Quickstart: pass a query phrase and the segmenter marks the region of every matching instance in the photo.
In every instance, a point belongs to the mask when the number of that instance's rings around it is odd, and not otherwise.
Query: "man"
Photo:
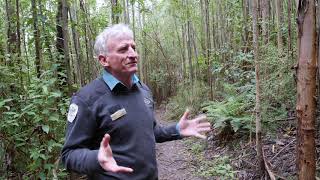
[[[68,121],[66,139],[62,152],[62,161],[65,165],[67,169],[87,174],[89,179],[97,179],[144,180],[154,180],[158,179],[156,158],[155,153],[155,142],[161,142],[179,139],[189,136],[195,136],[201,138],[206,138],[200,133],[210,131],[210,123],[203,122],[207,117],[201,116],[192,120],[187,120],[189,112],[185,112],[178,124],[168,127],[160,127],[155,121],[153,111],[154,106],[151,93],[147,86],[142,83],[135,74],[137,70],[138,57],[132,31],[126,25],[118,24],[105,29],[96,39],[95,48],[95,53],[100,63],[104,69],[103,76],[93,81],[78,92],[72,98],[68,114]]]

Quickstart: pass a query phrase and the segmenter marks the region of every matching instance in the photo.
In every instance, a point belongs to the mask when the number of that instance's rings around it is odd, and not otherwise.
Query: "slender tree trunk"
[[[27,81],[29,85],[31,81],[29,80],[31,79],[30,76],[30,65],[28,53],[27,48],[28,50],[27,45],[26,41],[27,37],[27,36],[25,32],[25,29],[22,29],[23,37],[24,37],[23,40],[23,44],[25,55],[24,59],[26,60],[27,70]]]
[[[64,49],[64,62],[66,67],[66,71],[67,79],[66,77],[68,88],[68,93],[71,93],[71,85],[72,87],[71,78],[71,72],[70,63],[69,46],[69,40],[68,23],[68,14],[69,8],[66,0],[62,0],[62,23],[63,27],[62,28]]]
[[[6,6],[7,24],[7,51],[10,55],[10,60],[7,64],[11,67],[12,67],[14,63],[13,63],[16,56],[17,50],[17,39],[16,28],[16,24],[14,24],[15,21],[14,16],[15,18],[14,7],[12,0],[5,0]]]
[[[288,54],[287,55],[289,60],[292,61],[293,55],[292,47],[290,46],[292,46],[291,41],[292,38],[291,35],[292,37],[291,32],[291,7],[292,5],[291,0],[288,0],[288,52],[287,50]]]
[[[81,64],[83,63],[83,59],[80,42],[79,39],[79,34],[77,28],[76,30],[76,26],[78,23],[77,19],[76,4],[74,4],[71,8],[69,12],[70,12],[70,19],[72,27],[72,34],[74,46],[74,48],[76,56],[77,78],[79,81],[80,86],[82,86],[86,83],[84,81],[83,74]]]
[[[39,78],[41,74],[42,59],[41,52],[40,32],[38,25],[38,16],[36,4],[36,0],[32,0],[31,2],[32,6],[33,22],[33,29],[34,29],[33,33],[34,37],[35,53],[36,57],[35,58],[35,62],[37,77]]]
[[[269,33],[268,29],[269,25],[269,13],[270,15],[269,11],[270,7],[269,0],[262,0],[261,6],[262,16],[262,21],[261,25],[262,27],[262,38],[264,43],[267,44],[269,40]]]
[[[276,20],[277,24],[277,40],[278,50],[279,54],[281,54],[283,50],[283,39],[282,39],[283,37],[281,29],[283,24],[282,9],[282,0],[275,0],[276,2],[276,12],[277,22]]]
[[[183,74],[183,78],[184,80],[187,79],[186,76],[187,78],[186,71],[187,73],[186,69],[186,65],[185,60],[187,59],[186,56],[187,56],[186,53],[186,32],[187,34],[186,29],[186,25],[184,24],[182,24],[182,40],[183,54],[183,58],[181,64],[182,62]]]
[[[134,3],[135,5],[135,0],[132,0],[131,3],[132,17],[132,27],[134,38],[135,40],[135,33],[136,35],[135,26],[135,8]]]
[[[68,87],[67,95],[71,92],[70,69],[70,58],[69,54],[68,37],[67,26],[68,28],[68,16],[67,18],[68,8],[65,0],[60,0],[58,4],[57,23],[57,40],[56,45],[58,52],[58,61],[59,65],[58,72],[59,72],[66,75],[64,76],[58,73],[58,77],[62,82],[62,84]],[[64,90],[62,86],[60,90]]]
[[[129,20],[128,9],[128,0],[122,0],[123,6],[123,16],[124,22],[125,24],[129,24]]]
[[[189,69],[190,77],[189,77],[192,84],[194,80],[193,65],[192,60],[191,39],[191,35],[190,28],[191,24],[190,20],[188,20],[187,25],[187,49],[188,59]]]
[[[195,75],[195,79],[196,81],[199,74],[199,58],[197,46],[196,41],[196,34],[194,26],[192,24],[191,28],[191,32],[192,42],[195,58],[196,60]],[[181,44],[179,36],[176,37],[178,37],[178,41],[179,45],[181,45],[180,42]]]
[[[249,39],[248,22],[249,11],[248,8],[248,4],[247,0],[242,0],[243,4],[243,17],[244,21],[243,36],[243,43],[244,47],[243,50],[245,53],[249,51],[248,49],[249,43]]]
[[[43,36],[44,35],[46,49],[48,50],[48,54],[51,61],[52,62],[54,62],[55,61],[52,53],[51,46],[50,36],[46,29],[44,28],[48,26],[47,25],[44,21],[41,21]],[[44,14],[43,13],[41,0],[39,0],[39,13],[41,17],[44,17]]]
[[[185,58],[183,43],[182,41],[181,43],[181,37],[178,29],[177,22],[176,18],[174,18],[174,23],[177,37],[178,41],[179,48],[180,54],[181,69],[180,73],[181,72],[179,77],[182,79],[183,79],[183,62]]]
[[[111,14],[112,24],[118,24],[119,22],[119,12],[120,14],[119,10],[120,12],[119,8],[120,9],[118,4],[118,0],[111,0]]]
[[[261,121],[260,92],[260,77],[259,73],[260,69],[259,60],[259,38],[258,23],[257,25],[258,19],[258,13],[259,11],[257,6],[258,4],[258,0],[253,0],[253,39],[254,51],[255,69],[256,89],[256,104],[255,108],[256,114],[256,146],[258,163],[257,170],[261,176],[261,178],[264,174],[265,167],[264,166],[264,161],[262,151],[262,138]]]
[[[91,79],[93,75],[92,70],[92,66],[90,62],[91,60],[90,51],[90,47],[89,30],[88,25],[89,27],[87,16],[87,12],[85,8],[86,6],[84,1],[82,0],[80,0],[80,8],[82,11],[83,16],[85,17],[84,19],[84,23],[81,24],[83,24],[84,34],[85,43],[86,65],[87,65],[86,72],[83,70],[84,73],[88,75],[84,77],[85,82],[89,82]]]
[[[21,90],[25,89],[23,87],[23,81],[22,68],[23,64],[22,66],[21,53],[21,41],[20,24],[20,8],[19,4],[20,6],[19,0],[16,0],[16,21],[17,25],[16,23],[17,40],[17,59],[19,67],[19,72],[20,84]]]
[[[200,0],[200,5],[201,15],[200,20],[201,18],[201,22],[200,31],[201,29],[200,37],[200,41],[202,52],[203,57],[207,56],[206,55],[205,38],[206,33],[205,26],[205,20],[206,14],[205,9],[204,5],[205,6],[204,0]]]
[[[206,54],[207,74],[210,90],[210,100],[213,100],[213,90],[212,81],[211,64],[211,47],[210,30],[209,12],[209,2],[208,0],[204,0],[205,18],[205,29],[206,39],[205,37],[206,43]]]
[[[317,45],[315,9],[315,0],[299,0],[298,5],[298,41],[299,47],[298,52],[299,59],[297,71],[297,103],[296,108],[298,124],[297,135],[297,158],[298,180],[314,180],[315,178],[316,166],[315,131],[315,123],[316,101],[315,97],[316,93],[316,75],[317,65],[316,67],[317,56],[316,43]]]
[[[145,59],[144,54],[143,52],[146,45],[144,41],[143,40],[143,34],[144,32],[142,19],[142,15],[140,9],[141,11],[141,6],[142,5],[138,4],[138,26],[140,30],[139,32],[140,36],[141,38],[142,36],[142,45],[140,46],[139,47],[140,56],[139,61],[139,76],[141,80],[141,81],[146,83],[145,80],[144,75],[145,77],[144,70],[145,72],[144,61]]]

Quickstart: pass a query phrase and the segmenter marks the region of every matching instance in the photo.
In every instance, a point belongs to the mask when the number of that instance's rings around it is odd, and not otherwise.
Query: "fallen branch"
[[[285,149],[297,139],[293,139],[293,140],[280,150],[277,154],[272,157],[270,161],[271,161],[276,157]]]
[[[274,173],[272,171],[268,165],[267,160],[265,158],[264,151],[262,151],[262,155],[264,160],[265,167],[271,180],[276,180]]]

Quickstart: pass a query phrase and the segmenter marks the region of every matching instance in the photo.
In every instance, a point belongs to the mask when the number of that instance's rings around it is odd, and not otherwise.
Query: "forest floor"
[[[159,180],[202,180],[202,178],[196,176],[195,171],[197,167],[193,163],[195,160],[190,151],[190,148],[186,140],[179,140],[177,141],[173,141],[161,143],[157,143],[156,147],[156,151],[158,166],[159,176]],[[163,116],[164,114],[164,110],[159,108],[156,112],[156,117],[160,125],[167,126],[173,123],[165,120]]]
[[[253,179],[265,179],[258,176],[257,171],[257,163],[255,145],[255,139],[253,138],[251,144],[249,141],[249,134],[238,132],[229,137],[223,136],[214,130],[208,134],[208,139],[207,143],[200,142],[193,139],[191,142],[187,139],[176,141],[161,143],[156,145],[159,174],[159,180],[196,180],[207,179],[199,176],[199,170],[203,169],[209,173],[209,179],[226,179],[224,174],[223,178],[217,174],[219,168],[226,171],[223,172],[233,174],[230,179],[248,180]],[[296,138],[295,121],[293,117],[279,122],[278,127],[274,133],[264,133],[263,142],[263,153],[268,172],[273,175],[277,179],[296,179]],[[173,122],[163,120],[164,109],[157,109],[156,114],[157,119],[161,125],[168,125]],[[231,171],[225,164],[211,163],[222,157],[227,157],[228,161],[224,162],[231,165]],[[203,145],[199,148],[202,153],[194,154],[194,147],[201,144]],[[317,144],[317,153],[320,150]],[[256,136],[253,132],[252,137]]]

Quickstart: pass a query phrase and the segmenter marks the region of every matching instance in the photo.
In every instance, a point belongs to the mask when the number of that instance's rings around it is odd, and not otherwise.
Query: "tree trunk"
[[[178,41],[179,48],[180,54],[181,70],[179,76],[180,77],[179,80],[183,80],[183,62],[185,58],[184,49],[184,45],[182,41],[181,43],[181,38],[178,28],[177,24],[177,20],[175,17],[174,20],[175,29]]]
[[[34,29],[33,33],[34,37],[35,53],[36,57],[35,58],[35,62],[37,77],[39,78],[41,74],[42,59],[41,52],[40,32],[39,30],[38,23],[38,16],[36,4],[36,0],[32,0],[31,2],[32,6],[33,24],[33,29]]]
[[[19,4],[20,6],[19,0],[16,0],[16,24],[17,40],[17,58],[19,69],[20,86],[22,91],[24,89],[23,87],[23,83],[22,66],[23,66],[21,58],[21,41],[20,24],[20,8]]]
[[[291,7],[292,5],[291,0],[288,0],[288,49],[287,53],[288,51],[287,55],[289,60],[292,61],[293,55],[291,40],[291,35],[292,37],[291,32]]]
[[[196,41],[196,34],[194,26],[192,24],[191,28],[191,32],[192,42],[195,58],[196,62],[195,73],[195,80],[197,80],[199,73],[199,58],[197,46]],[[180,43],[180,39],[178,35],[177,38],[178,36],[178,42],[180,46],[181,41]]]
[[[210,29],[209,12],[209,2],[208,0],[204,0],[205,22],[205,30],[206,38],[205,36],[206,48],[206,58],[207,70],[207,74],[210,90],[210,95],[209,100],[213,100],[213,90],[212,81],[211,64],[211,59],[210,61],[211,53],[211,46]]]
[[[132,17],[132,27],[134,39],[135,39],[135,33],[136,35],[135,28],[135,8],[134,3],[135,5],[135,0],[132,0],[131,3]]]
[[[188,59],[189,68],[190,78],[189,76],[191,83],[193,83],[194,77],[193,68],[191,47],[191,35],[190,28],[191,24],[190,20],[188,20],[187,25],[187,51],[188,57],[187,55]]]
[[[66,67],[66,71],[67,79],[66,77],[68,88],[68,93],[71,93],[71,85],[72,87],[71,78],[71,72],[70,63],[69,46],[69,41],[68,24],[68,12],[69,6],[68,8],[67,0],[62,0],[62,26],[63,24],[62,31],[63,35],[64,53],[64,62]]]
[[[201,30],[200,37],[200,41],[202,52],[203,57],[205,57],[206,52],[205,37],[206,33],[205,26],[205,16],[206,18],[205,11],[205,5],[204,0],[200,0],[200,4],[201,18],[200,16],[201,21],[200,32]]]
[[[47,24],[43,21],[41,21],[42,29],[45,40],[44,39],[45,43],[45,46],[48,51],[48,54],[51,62],[53,63],[55,60],[53,56],[51,48],[51,45],[52,41],[51,43],[49,36],[50,38],[50,36],[47,30],[46,31]],[[39,15],[42,17],[44,17],[44,14],[43,13],[41,0],[39,0]]]
[[[183,79],[185,80],[187,79],[186,70],[186,65],[185,60],[187,59],[186,56],[187,58],[186,51],[186,32],[187,34],[186,29],[186,25],[184,24],[182,24],[182,43],[183,51],[183,55],[184,59],[183,57],[181,64],[182,62],[182,67],[183,71],[182,69]]]
[[[118,24],[119,22],[119,9],[120,9],[118,4],[118,0],[111,0],[111,16],[112,24]]]
[[[249,50],[249,39],[248,22],[248,18],[249,14],[248,10],[249,12],[248,5],[248,1],[246,0],[242,0],[243,10],[243,18],[244,22],[243,33],[243,43],[244,47],[243,48],[243,52],[247,53]]]
[[[70,64],[69,60],[70,60],[69,54],[68,39],[68,34],[67,30],[68,26],[68,16],[67,18],[68,8],[65,0],[60,0],[58,4],[57,21],[57,27],[56,25],[57,31],[57,40],[56,45],[58,52],[58,63],[60,64],[58,70],[58,79],[62,80],[62,85],[67,86],[68,90],[67,94],[69,94],[71,91],[70,70]],[[64,90],[63,86],[62,88],[61,86],[61,90]]]
[[[297,100],[296,109],[298,125],[297,134],[297,160],[298,180],[314,180],[315,178],[316,167],[315,140],[315,123],[316,101],[315,97],[316,89],[316,72],[317,68],[316,65],[317,57],[316,44],[317,44],[316,33],[315,1],[313,0],[299,0],[298,7],[298,16],[297,20],[298,24],[298,52],[299,59],[297,71]]]
[[[259,73],[260,69],[259,60],[259,41],[258,20],[258,13],[259,11],[257,6],[258,2],[258,0],[253,0],[253,41],[254,51],[255,69],[256,89],[256,104],[255,108],[256,112],[256,147],[258,163],[257,170],[261,177],[264,175],[264,169],[265,171],[264,162],[262,151],[262,138],[261,121],[260,92],[260,77]]]
[[[277,40],[278,50],[279,54],[281,54],[283,50],[283,39],[282,39],[283,37],[281,27],[282,29],[283,23],[283,19],[282,14],[283,16],[282,9],[282,0],[275,0],[276,2],[276,13],[277,21],[276,21],[277,26],[276,30],[277,28]]]
[[[128,0],[122,0],[123,6],[123,16],[124,22],[125,24],[129,24],[129,13],[128,4]]]
[[[85,47],[86,57],[86,66],[87,64],[86,72],[83,73],[88,75],[84,77],[85,81],[85,82],[89,82],[93,76],[92,67],[91,63],[89,62],[91,61],[90,48],[89,30],[88,25],[89,27],[87,16],[87,10],[85,8],[86,6],[84,1],[82,0],[80,0],[80,9],[82,10],[82,14],[85,18],[84,19],[83,27],[84,31]]]
[[[74,3],[69,12],[70,14],[70,19],[72,27],[72,34],[74,46],[74,48],[76,56],[77,78],[80,85],[81,86],[82,86],[86,83],[84,81],[83,74],[81,64],[83,64],[83,59],[80,42],[79,39],[79,34],[77,29],[76,26],[78,24],[76,8],[76,3]]]
[[[269,25],[268,25],[269,20],[269,16],[270,12],[269,11],[270,7],[269,0],[262,0],[261,4],[262,24],[261,22],[262,30],[262,38],[264,43],[267,44],[269,40],[269,33],[268,29]]]
[[[8,64],[10,67],[14,65],[14,63],[13,63],[16,56],[17,50],[17,39],[16,28],[16,24],[14,24],[15,21],[14,16],[15,18],[14,7],[13,3],[11,0],[7,0],[5,1],[6,7],[7,23],[7,51],[10,55],[10,61],[8,61]]]

